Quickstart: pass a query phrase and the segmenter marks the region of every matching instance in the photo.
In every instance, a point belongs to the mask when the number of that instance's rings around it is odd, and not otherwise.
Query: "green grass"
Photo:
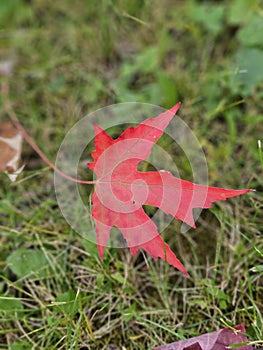
[[[26,167],[17,184],[11,184],[4,173],[0,175],[0,315],[0,349],[110,349],[110,344],[127,349],[145,349],[244,322],[250,340],[256,342],[263,339],[263,277],[262,262],[263,250],[262,187],[262,159],[258,144],[263,134],[262,83],[263,42],[260,27],[263,11],[260,1],[236,0],[231,2],[195,1],[85,1],[78,0],[74,2],[2,0],[0,6],[0,61],[14,60],[13,75],[2,78],[10,85],[12,104],[20,120],[47,155],[54,160],[63,137],[74,123],[90,112],[113,103],[133,101],[151,103],[168,108],[179,100],[183,102],[179,115],[193,130],[204,150],[208,164],[210,185],[233,188],[254,188],[258,191],[214,206],[211,210],[204,210],[197,223],[197,229],[181,234],[179,222],[173,221],[164,233],[165,238],[192,276],[188,279],[168,265],[141,253],[133,259],[127,250],[106,249],[105,258],[102,262],[98,256],[96,246],[86,241],[70,228],[59,210],[54,192],[53,175],[29,146],[24,145],[23,154]],[[182,175],[189,176],[188,166],[178,159]],[[8,117],[2,104],[0,115],[2,121]],[[240,69],[248,69],[247,73],[238,73]]]

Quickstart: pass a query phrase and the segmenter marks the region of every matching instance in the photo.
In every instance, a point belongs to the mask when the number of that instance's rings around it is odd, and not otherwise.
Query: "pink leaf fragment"
[[[241,324],[234,327],[236,332],[229,328],[225,328],[215,332],[208,333],[195,337],[185,340],[179,341],[165,345],[152,349],[153,350],[227,350],[228,346],[236,344],[244,343],[248,342],[247,336],[245,334],[246,330],[244,324]],[[252,346],[248,344],[237,347],[238,350],[253,350]]]

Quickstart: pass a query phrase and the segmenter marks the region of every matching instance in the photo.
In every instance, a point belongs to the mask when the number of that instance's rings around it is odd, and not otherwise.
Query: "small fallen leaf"
[[[22,144],[22,136],[19,132],[11,123],[7,122],[0,123],[0,172],[6,172],[12,182],[16,181],[18,174],[22,171],[24,166],[19,167],[19,162],[21,154]]]
[[[179,341],[165,345],[152,349],[153,350],[226,350],[229,346],[233,349],[235,344],[239,350],[251,350],[253,349],[251,345],[247,344],[248,340],[245,334],[245,328],[244,324],[240,324],[233,328],[235,329],[225,328],[218,331],[204,334],[199,336],[184,340]],[[242,342],[245,345],[241,345]]]

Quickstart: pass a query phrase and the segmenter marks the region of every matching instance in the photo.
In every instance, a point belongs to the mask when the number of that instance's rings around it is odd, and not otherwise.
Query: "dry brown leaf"
[[[19,132],[11,123],[7,122],[0,123],[0,172],[6,172],[9,177],[11,181],[15,181],[19,173],[23,170],[23,166],[19,168],[19,162],[21,154],[22,144],[22,136]]]

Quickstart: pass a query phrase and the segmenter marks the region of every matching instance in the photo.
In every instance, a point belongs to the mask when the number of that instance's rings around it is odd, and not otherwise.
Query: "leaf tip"
[[[191,278],[190,274],[186,271],[182,273],[184,273],[184,274],[187,278]]]
[[[102,132],[104,132],[104,131],[101,127],[96,124],[94,126],[94,132],[95,136],[96,136]]]
[[[103,260],[105,247],[101,245],[98,245],[98,251],[100,259]]]
[[[171,108],[168,110],[174,114],[176,114],[176,113],[180,107],[181,106],[181,102],[179,102]]]

